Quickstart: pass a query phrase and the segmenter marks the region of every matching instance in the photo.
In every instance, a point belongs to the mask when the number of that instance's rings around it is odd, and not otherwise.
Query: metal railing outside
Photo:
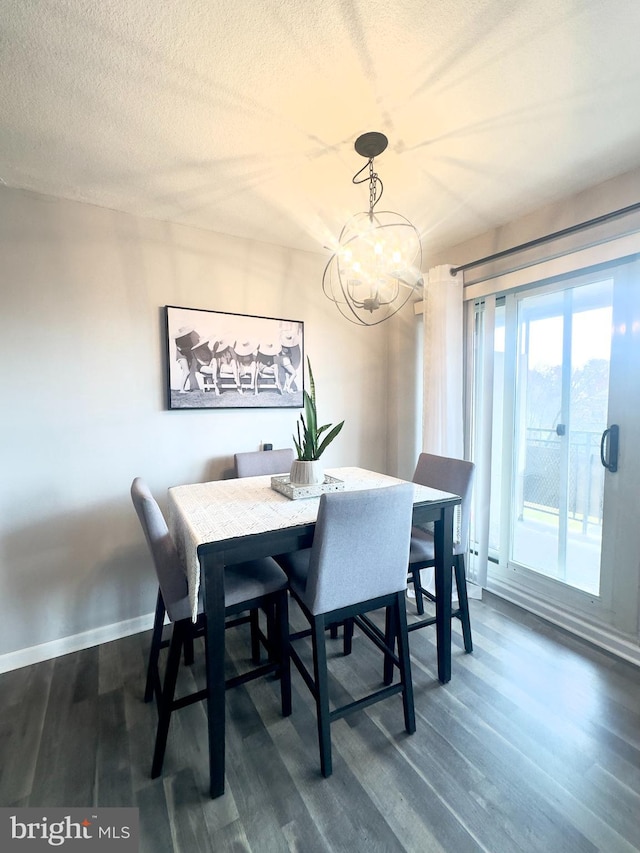
[[[580,523],[583,533],[588,533],[590,525],[601,528],[602,524],[604,469],[600,463],[600,445],[601,431],[570,431],[569,440],[568,495],[568,517]],[[566,440],[557,436],[553,430],[526,428],[525,465],[522,488],[522,510],[529,508],[558,516],[560,509],[561,441]]]

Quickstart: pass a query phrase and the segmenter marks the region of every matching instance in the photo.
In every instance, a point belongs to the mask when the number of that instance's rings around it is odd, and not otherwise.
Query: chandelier
[[[397,313],[423,284],[421,271],[422,253],[419,235],[412,223],[402,215],[392,211],[375,211],[384,189],[382,181],[374,169],[374,159],[386,149],[389,141],[383,133],[369,132],[357,137],[354,147],[357,153],[367,159],[367,163],[353,176],[352,183],[369,183],[369,211],[355,214],[344,226],[338,238],[338,247],[325,267],[322,283],[324,294],[334,302],[342,314],[353,323],[368,326],[377,325]]]

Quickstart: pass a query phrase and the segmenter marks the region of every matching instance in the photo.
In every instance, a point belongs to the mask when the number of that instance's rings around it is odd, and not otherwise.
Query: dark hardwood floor
[[[208,797],[205,707],[197,704],[174,714],[162,779],[149,779],[156,716],[154,706],[141,702],[149,634],[136,636],[0,675],[0,806],[139,806],[143,851],[265,851],[350,851],[426,851],[512,853],[623,853],[640,850],[640,671],[488,594],[483,602],[471,601],[475,652],[465,656],[458,623],[454,628],[453,679],[446,687],[436,682],[434,629],[413,632],[411,641],[418,732],[406,736],[399,696],[333,725],[334,775],[326,781],[320,775],[312,697],[294,672],[294,714],[288,719],[280,718],[277,682],[265,679],[227,693],[227,793],[213,802]],[[351,657],[341,657],[341,641],[329,641],[334,696],[340,700],[380,681],[380,654],[357,632]],[[232,666],[242,666],[249,646],[243,628],[228,633]],[[182,670],[183,689],[203,677],[201,654],[192,668]]]

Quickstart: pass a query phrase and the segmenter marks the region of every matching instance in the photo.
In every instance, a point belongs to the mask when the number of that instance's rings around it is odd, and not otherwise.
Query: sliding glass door
[[[604,489],[604,470],[600,460],[600,442],[607,425],[611,347],[613,280],[607,277],[594,282],[517,298],[517,350],[513,461],[513,492],[511,504],[510,560],[515,564],[592,594],[599,595]]]
[[[489,484],[484,500],[490,504],[488,531],[488,585],[507,590],[514,600],[536,599],[541,607],[585,616],[631,634],[637,629],[640,538],[637,493],[640,476],[640,272],[636,261],[621,263],[510,293],[491,303],[490,322],[482,321],[483,305],[476,309],[476,336],[483,350],[476,359],[475,396],[481,410],[483,394],[491,399],[491,417],[483,423],[476,419],[473,442],[476,448],[487,447],[482,464],[490,471],[479,479]],[[489,360],[491,364],[489,385],[479,377]],[[619,434],[619,456],[614,444]]]

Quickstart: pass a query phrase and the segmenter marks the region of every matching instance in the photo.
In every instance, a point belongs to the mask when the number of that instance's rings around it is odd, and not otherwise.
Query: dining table
[[[201,599],[205,615],[205,641],[210,797],[215,798],[224,793],[225,775],[225,627],[224,566],[311,547],[320,499],[319,495],[293,499],[272,487],[272,476],[257,476],[174,486],[168,492],[169,525],[187,576],[192,616],[196,621]],[[455,507],[462,502],[458,496],[414,483],[413,524],[433,522],[435,553],[436,628],[438,678],[443,684],[451,679],[451,620],[453,523]],[[326,480],[334,489],[355,490],[381,488],[406,481],[357,467],[326,468]]]

